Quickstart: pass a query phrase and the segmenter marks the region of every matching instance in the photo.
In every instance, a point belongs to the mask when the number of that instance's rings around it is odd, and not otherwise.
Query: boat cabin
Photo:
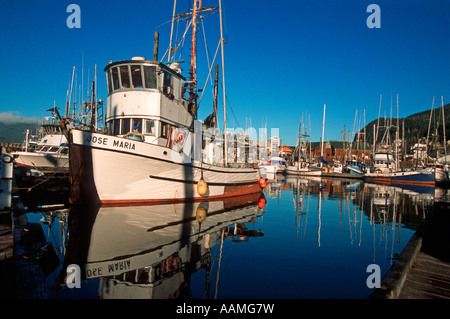
[[[375,171],[375,172],[379,172],[383,173],[388,172],[392,172],[396,170],[395,160],[393,154],[391,153],[378,152],[374,154],[373,164]]]
[[[112,62],[104,69],[106,73],[108,91],[107,106],[105,117],[108,134],[146,142],[159,145],[167,146],[171,130],[178,127],[187,128],[192,124],[193,116],[188,109],[188,101],[183,97],[185,77],[181,75],[181,67],[176,63],[167,66],[157,61],[149,61],[140,57],[136,57],[131,60]]]

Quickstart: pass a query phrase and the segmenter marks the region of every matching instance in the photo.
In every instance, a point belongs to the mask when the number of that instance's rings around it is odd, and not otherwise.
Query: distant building
[[[335,161],[339,161],[342,163],[345,161],[353,159],[352,157],[359,161],[364,161],[367,163],[371,162],[372,151],[372,147],[366,142],[365,148],[363,142],[358,144],[353,142],[351,150],[348,142],[328,141],[324,143],[323,158],[327,163],[331,164]],[[319,163],[321,155],[321,142],[312,142],[311,145],[311,153],[313,157],[312,160],[315,163]]]
[[[290,157],[292,155],[293,149],[287,146],[283,145],[282,145],[279,150],[279,156],[285,158]]]

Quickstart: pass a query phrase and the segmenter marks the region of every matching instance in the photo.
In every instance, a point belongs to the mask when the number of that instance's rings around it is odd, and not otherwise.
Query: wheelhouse
[[[112,62],[105,68],[108,92],[107,107],[105,116],[107,132],[109,134],[161,145],[167,145],[170,132],[174,127],[190,127],[193,117],[188,110],[188,101],[183,97],[184,93],[183,85],[186,79],[181,74],[181,67],[176,63],[167,66],[157,61],[149,61],[138,57],[127,61]]]

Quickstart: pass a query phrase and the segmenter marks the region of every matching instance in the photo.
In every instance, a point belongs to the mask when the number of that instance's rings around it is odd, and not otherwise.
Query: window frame
[[[129,64],[131,83],[131,88],[135,89],[139,89],[144,88],[144,84],[143,71],[142,65],[138,64],[131,64],[130,66]],[[133,69],[139,69],[139,77],[135,77],[137,78],[135,79],[140,78],[141,83],[140,87],[136,87],[135,83],[134,82],[135,76],[134,78],[134,73]]]
[[[155,119],[145,119],[145,131],[143,127],[143,134],[147,136],[152,136],[156,137],[157,135],[157,130],[156,126],[157,122]],[[150,132],[148,132],[148,124],[149,122],[153,123],[154,133]]]
[[[144,64],[142,69],[143,71],[143,78],[144,82],[143,82],[145,90],[146,89],[158,89],[158,69],[153,65],[146,65]],[[153,69],[153,72],[152,72],[148,72],[149,75],[154,74],[154,87],[151,87],[147,86],[147,79],[148,81],[146,74],[147,74],[146,69],[150,69],[150,71]],[[151,78],[150,79],[151,81]]]
[[[116,66],[115,66],[110,69],[111,71],[112,87],[113,91],[119,90],[121,87],[121,81],[118,67]],[[114,78],[114,73],[115,73],[117,77],[116,76],[117,83],[116,82]],[[115,85],[117,84],[117,86]]]
[[[120,89],[130,89],[131,87],[131,82],[130,69],[130,65],[126,64],[127,65],[122,65],[118,66],[120,79]],[[124,87],[124,83],[122,79],[122,69],[126,69],[126,71],[128,79],[128,87]]]

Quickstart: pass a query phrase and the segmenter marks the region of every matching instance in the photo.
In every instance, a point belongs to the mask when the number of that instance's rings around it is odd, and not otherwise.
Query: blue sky
[[[445,104],[450,102],[450,2],[443,0],[434,1],[416,0],[403,1],[357,0],[324,1],[318,0],[257,1],[243,0],[223,0],[225,36],[225,69],[227,96],[230,103],[227,109],[228,127],[258,127],[278,128],[284,144],[294,145],[297,137],[299,121],[303,115],[311,117],[312,141],[319,141],[322,134],[323,107],[326,103],[325,140],[339,140],[345,124],[347,131],[353,128],[356,110],[361,128],[363,109],[367,123],[377,118],[380,94],[382,98],[381,115],[390,115],[391,103],[396,117],[396,95],[399,94],[399,113],[402,117],[431,108],[433,96],[437,98],[434,106],[439,105],[443,95]],[[160,33],[160,59],[168,46],[173,1],[100,0],[94,1],[78,0],[8,1],[0,0],[0,113],[11,112],[18,116],[42,118],[54,102],[63,111],[74,65],[76,69],[78,87],[80,87],[83,69],[83,97],[87,96],[87,82],[94,79],[94,65],[97,64],[99,95],[106,99],[106,82],[103,70],[110,60],[124,60],[136,56],[152,57],[154,30]],[[204,19],[209,52],[214,53],[219,39],[217,14]],[[81,11],[81,29],[69,29],[66,24],[67,16],[66,7],[72,3],[79,4]],[[366,26],[367,6],[372,3],[378,4],[381,10],[381,28],[371,29]],[[212,107],[211,100],[207,95],[199,110],[199,118],[207,117]],[[216,6],[218,1],[202,0],[205,7]],[[198,67],[204,73],[207,65],[201,58]],[[204,45],[200,39],[198,53],[203,57]],[[199,87],[203,86],[205,79],[200,74]],[[180,9],[188,8],[186,4],[181,4]],[[222,107],[218,113],[222,121]]]

